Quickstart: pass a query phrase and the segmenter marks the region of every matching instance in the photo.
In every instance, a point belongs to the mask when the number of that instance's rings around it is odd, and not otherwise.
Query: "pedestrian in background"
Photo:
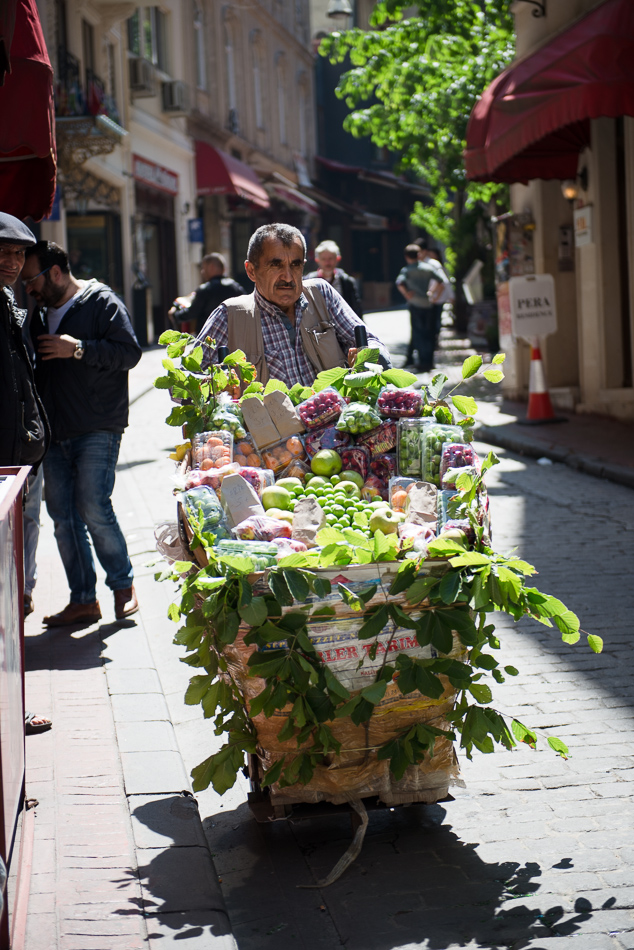
[[[191,321],[194,325],[191,331],[194,335],[198,335],[210,314],[226,299],[244,294],[244,288],[233,279],[225,276],[226,268],[226,260],[220,253],[212,252],[203,257],[200,264],[200,271],[203,282],[194,292],[187,297],[178,297],[168,315],[179,323]]]
[[[351,308],[359,317],[363,318],[363,310],[360,300],[356,280],[342,269],[337,266],[341,260],[341,255],[339,247],[334,241],[327,240],[320,243],[315,250],[314,258],[318,266],[318,270],[305,274],[305,279],[321,278],[327,281],[343,298]]]
[[[23,273],[24,286],[40,306],[31,320],[31,333],[36,355],[35,380],[52,427],[52,440],[44,465],[47,510],[54,523],[55,535],[70,589],[70,603],[60,612],[43,619],[50,626],[99,621],[102,611],[96,597],[96,576],[88,534],[114,594],[115,617],[120,620],[138,611],[132,568],[126,544],[111,503],[121,436],[128,423],[128,370],[137,364],[142,354],[123,303],[109,287],[95,279],[78,280],[71,274],[67,252],[52,242],[41,241],[27,249]]]
[[[407,300],[411,323],[411,337],[407,352],[405,365],[411,365],[414,360],[414,350],[417,354],[415,366],[420,373],[433,369],[436,332],[436,315],[433,308],[434,301],[428,295],[430,281],[436,281],[437,292],[441,293],[444,286],[444,272],[438,263],[429,259],[419,261],[419,248],[417,244],[408,244],[404,251],[405,263],[396,280],[396,285],[399,291]]]
[[[444,288],[437,288],[434,281],[430,283],[428,294],[432,294],[435,300],[432,304],[435,317],[435,346],[437,346],[442,323],[442,315],[445,303],[453,303],[455,296],[451,281],[444,268],[440,252],[435,248],[429,246],[426,238],[418,238],[413,242],[419,246],[419,261],[424,262],[428,260],[437,262],[443,271],[444,283]]]

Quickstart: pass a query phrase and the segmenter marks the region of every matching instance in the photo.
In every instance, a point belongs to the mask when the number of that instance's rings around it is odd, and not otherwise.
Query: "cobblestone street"
[[[513,550],[538,567],[537,587],[558,597],[579,615],[583,629],[604,637],[604,654],[595,657],[583,640],[573,647],[562,644],[559,633],[529,621],[513,626],[506,616],[498,617],[504,659],[521,671],[495,692],[500,709],[543,731],[537,753],[525,748],[460,761],[465,788],[454,788],[455,802],[372,813],[361,856],[336,884],[325,890],[299,889],[326,875],[350,843],[350,821],[341,815],[294,823],[256,824],[247,806],[245,779],[221,799],[211,789],[196,796],[220,886],[218,890],[203,839],[164,822],[157,804],[180,794],[189,771],[221,743],[198,707],[184,706],[183,695],[190,673],[171,642],[176,627],[165,617],[171,589],[152,580],[153,525],[173,518],[172,463],[165,459],[175,435],[162,421],[169,410],[165,394],[148,388],[160,368],[160,352],[148,351],[132,378],[131,424],[123,441],[114,499],[135,561],[141,609],[136,624],[112,625],[110,592],[100,589],[105,621],[79,634],[42,633],[38,619],[65,604],[66,592],[48,518],[45,514],[35,615],[27,622],[27,706],[54,714],[54,731],[27,740],[27,795],[38,798],[34,876],[29,911],[27,950],[100,950],[177,945],[189,949],[231,947],[223,903],[239,950],[453,950],[459,948],[634,950],[634,719],[631,712],[634,676],[629,658],[634,600],[632,585],[634,510],[632,490],[572,470],[564,464],[543,464],[499,450],[501,461],[488,478],[496,549]],[[406,317],[390,313],[374,316],[376,330],[402,335]],[[546,735],[560,736],[571,748],[567,761],[546,747]],[[90,807],[90,820],[73,828],[82,801]],[[107,827],[102,848],[85,847]]]

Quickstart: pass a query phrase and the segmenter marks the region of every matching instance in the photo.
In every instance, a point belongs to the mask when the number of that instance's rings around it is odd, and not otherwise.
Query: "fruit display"
[[[442,449],[440,472],[440,476],[441,482],[448,469],[470,466],[475,466],[477,461],[477,456],[472,446],[461,442],[445,442]]]
[[[372,459],[370,463],[370,471],[372,475],[378,477],[385,483],[389,483],[390,478],[396,475],[397,471],[397,461],[395,453],[389,453]]]
[[[251,436],[247,434],[234,444],[234,461],[240,465],[258,468],[263,466],[263,460]]]
[[[381,418],[378,412],[371,406],[366,403],[358,402],[350,402],[342,411],[336,426],[339,431],[345,431],[355,435],[364,433],[376,428],[381,423]]]
[[[236,537],[242,540],[271,541],[276,538],[291,538],[291,526],[288,522],[271,517],[265,516],[251,516],[238,524],[233,530]]]
[[[387,386],[380,393],[377,400],[376,407],[382,417],[392,419],[421,417],[424,405],[424,397],[422,392],[409,389],[402,389],[392,386]]]
[[[387,419],[374,429],[356,437],[355,444],[364,446],[369,449],[372,457],[377,457],[394,450],[397,444],[397,423]]]
[[[223,479],[226,475],[238,472],[240,468],[235,462],[223,466],[218,469],[192,469],[186,474],[184,488],[188,489],[204,485],[213,489],[219,497]]]
[[[391,478],[389,482],[389,497],[390,505],[394,510],[401,511],[405,511],[407,496],[409,492],[416,483],[416,479],[409,477],[397,476]]]
[[[278,545],[273,542],[255,541],[235,539],[228,539],[217,542],[216,547],[219,554],[252,558],[255,570],[264,570],[269,567],[274,567],[279,557],[280,549]]]
[[[237,473],[249,483],[261,498],[264,489],[274,484],[274,476],[272,471],[265,469],[255,467],[245,466],[240,467],[236,466]]]
[[[333,449],[337,451],[351,444],[352,440],[349,433],[338,431],[335,425],[330,425],[311,430],[304,437],[304,443],[307,456],[311,458],[319,451],[323,449]]]
[[[366,499],[362,497],[363,489],[351,478],[342,479],[336,474],[330,477],[315,475],[305,484],[285,484],[285,488],[292,497],[288,509],[292,512],[300,498],[314,497],[324,513],[327,524],[341,530],[345,528],[353,528],[369,536],[372,532],[370,521],[377,508],[388,509],[388,504],[380,499],[378,493]],[[273,509],[267,509],[268,516]],[[358,473],[351,472],[351,477]]]
[[[371,456],[369,451],[365,446],[356,445],[356,446],[340,450],[339,454],[341,458],[343,467],[358,473],[364,482],[370,473],[370,466]]]
[[[422,437],[421,472],[423,479],[440,487],[440,470],[443,445],[448,442],[456,443],[463,440],[463,429],[458,426],[438,424],[434,422],[425,427]]]
[[[430,419],[400,419],[398,425],[397,460],[400,475],[421,476],[422,452],[422,437],[425,430],[432,423]]]
[[[192,447],[192,468],[206,470],[223,467],[233,461],[233,434],[227,430],[206,431],[194,436]]]
[[[210,424],[213,429],[225,429],[232,432],[234,439],[240,439],[246,437],[247,433],[242,418],[241,411],[235,412],[225,408],[215,410],[211,418]]]
[[[335,388],[328,387],[300,403],[297,409],[300,418],[306,429],[311,429],[325,425],[338,419],[346,404],[345,400]]]
[[[289,439],[285,439],[266,447],[261,450],[262,459],[266,468],[272,470],[275,476],[280,473],[295,459],[306,459],[304,447],[301,438],[292,435]]]

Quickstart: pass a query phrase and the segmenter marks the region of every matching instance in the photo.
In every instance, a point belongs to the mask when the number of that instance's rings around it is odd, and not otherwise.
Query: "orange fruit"
[[[248,456],[252,453],[253,449],[249,442],[242,442],[237,445],[236,450],[239,453],[244,456]]]
[[[287,450],[294,455],[298,455],[302,453],[303,447],[300,439],[296,437],[292,437],[287,440],[286,445]]]
[[[249,464],[247,457],[241,454],[235,454],[234,461],[242,467],[250,465]]]
[[[283,451],[278,455],[279,464],[283,466],[288,465],[291,461],[293,457],[292,453],[289,451]]]
[[[261,467],[261,461],[258,455],[254,453],[248,455],[246,459],[246,465],[253,467]]]
[[[210,436],[207,440],[207,444],[210,446],[221,446],[224,444],[222,439],[215,436]]]
[[[407,497],[407,492],[402,490],[398,490],[393,492],[391,499],[392,508],[402,510],[405,504]]]
[[[202,460],[200,466],[200,470],[206,471],[214,467],[213,462],[210,458],[206,458]]]

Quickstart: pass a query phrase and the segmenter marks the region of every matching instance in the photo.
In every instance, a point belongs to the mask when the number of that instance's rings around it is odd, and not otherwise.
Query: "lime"
[[[334,485],[338,484],[341,480],[340,476],[336,474],[330,477],[331,484]]]
[[[345,514],[345,510],[343,506],[339,504],[335,504],[331,506],[332,513],[337,515],[339,516]]]
[[[331,526],[335,524],[337,520],[336,515],[333,514],[329,512],[326,515],[326,520],[327,524]]]
[[[324,490],[322,487],[318,487],[315,489],[315,493],[318,498],[323,496],[324,494]]]

